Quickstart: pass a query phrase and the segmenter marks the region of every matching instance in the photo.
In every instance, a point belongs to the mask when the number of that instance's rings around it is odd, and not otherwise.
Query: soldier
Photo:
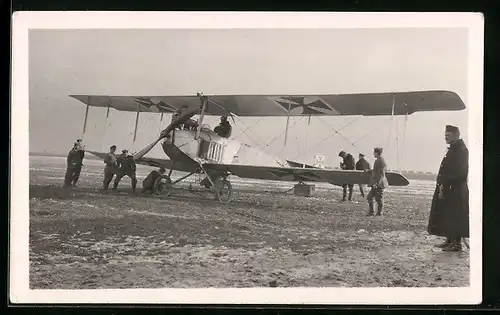
[[[122,154],[118,157],[119,168],[113,185],[113,189],[116,190],[119,183],[121,179],[125,176],[127,176],[131,178],[133,192],[135,192],[136,188],[137,181],[136,176],[136,164],[134,160],[133,156],[128,153],[128,150],[122,150]]]
[[[165,168],[161,167],[158,171],[156,170],[151,171],[145,179],[144,178],[143,184],[143,188],[141,192],[141,194],[148,193],[153,193],[154,184],[157,179],[158,178],[166,172]]]
[[[112,145],[110,148],[110,152],[105,156],[104,162],[106,165],[104,169],[104,174],[103,189],[106,190],[108,189],[109,185],[117,171],[118,165],[117,159],[115,155],[116,150],[116,146]]]
[[[77,181],[78,182],[82,167],[83,167],[83,161],[85,154],[85,147],[82,142],[82,139],[78,139],[76,143],[78,148],[78,151],[80,155],[80,161],[82,162],[76,165],[75,166],[72,181],[73,186],[76,186]]]
[[[356,164],[356,170],[368,170],[370,169],[370,165],[368,161],[366,161],[365,156],[364,154],[360,153],[359,154],[359,159],[357,163]],[[359,184],[359,186],[360,192],[362,197],[365,198],[365,196],[364,189],[362,184]]]
[[[75,175],[79,175],[81,169],[82,161],[81,153],[77,142],[75,142],[73,148],[69,152],[67,158],[67,168],[65,176],[64,185],[66,187],[74,186],[75,182]]]
[[[367,197],[368,202],[369,206],[368,216],[372,216],[374,213],[373,200],[375,199],[378,206],[376,214],[378,216],[382,215],[383,207],[383,193],[384,189],[388,186],[388,182],[385,174],[387,169],[387,165],[384,158],[382,157],[383,149],[378,147],[374,149],[374,157],[376,158],[372,172],[370,182],[371,189]]]
[[[429,234],[439,236],[446,237],[446,241],[443,244],[435,245],[445,251],[462,251],[461,238],[469,238],[469,204],[468,175],[468,165],[469,153],[467,148],[460,136],[460,132],[458,127],[447,125],[445,128],[445,141],[449,146],[448,150],[441,163],[439,170],[429,218],[428,229]]]
[[[220,136],[220,137],[229,138],[231,135],[232,131],[232,127],[227,119],[227,116],[223,116],[222,115],[220,124],[218,125],[214,128],[214,132]]]
[[[350,153],[346,153],[345,151],[340,151],[339,156],[343,158],[343,160],[340,164],[341,169],[346,170],[354,170],[355,168],[355,161],[353,157]],[[349,196],[347,200],[352,201],[353,188],[354,184],[344,184],[342,185],[343,189],[343,195],[342,202],[346,201],[346,198],[347,188],[349,188]]]

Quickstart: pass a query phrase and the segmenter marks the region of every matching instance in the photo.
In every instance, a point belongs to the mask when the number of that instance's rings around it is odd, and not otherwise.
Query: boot
[[[373,202],[370,202],[368,203],[369,207],[369,212],[368,210],[367,216],[371,216],[375,213],[374,212]]]
[[[454,240],[447,246],[442,248],[442,251],[447,252],[458,252],[462,251],[462,249],[461,240],[458,241]]]
[[[346,190],[344,187],[343,192],[343,196],[341,201],[344,202],[346,201]]]
[[[443,243],[435,245],[434,247],[439,248],[443,248],[447,247],[451,244],[451,240],[448,236],[445,241]]]
[[[383,215],[382,214],[383,207],[383,203],[382,202],[378,202],[380,203],[377,203],[377,211],[376,215],[379,216]]]
[[[352,199],[353,191],[351,190],[350,189],[349,194],[348,200],[351,201],[352,201]]]

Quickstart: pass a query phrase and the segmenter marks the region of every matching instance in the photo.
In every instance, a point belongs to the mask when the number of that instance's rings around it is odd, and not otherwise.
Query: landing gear
[[[215,195],[216,199],[224,203],[229,203],[232,199],[232,186],[230,182],[224,177],[223,178],[219,178],[215,180],[215,187],[214,185]]]
[[[232,186],[227,177],[230,174],[225,171],[219,171],[217,175],[212,174],[212,178],[209,174],[204,168],[202,164],[200,164],[200,170],[204,173],[206,177],[203,181],[208,180],[210,184],[210,188],[213,190],[216,199],[222,202],[226,203],[231,201],[232,197]]]
[[[201,172],[206,175],[206,179],[210,184],[208,188],[210,190],[214,193],[215,199],[221,202],[225,203],[229,203],[232,199],[232,186],[230,182],[227,178],[228,174],[226,173],[218,174],[213,181],[208,175],[202,167]],[[172,181],[170,176],[171,172],[169,174],[165,174],[158,177],[155,181],[153,187],[153,193],[157,195],[166,196],[170,196],[172,191],[173,185],[189,177],[198,172],[194,172],[180,178],[174,181]]]

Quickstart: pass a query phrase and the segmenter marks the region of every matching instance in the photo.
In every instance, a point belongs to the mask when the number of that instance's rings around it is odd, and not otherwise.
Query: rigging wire
[[[267,147],[282,136],[286,131],[287,130],[283,131],[274,138],[268,143],[266,144],[266,148]],[[298,121],[293,120],[295,121],[289,126],[289,129],[294,125],[299,122],[303,120],[302,119],[306,116],[302,116]]]
[[[246,133],[243,134],[247,135],[250,139],[250,140],[254,142],[258,147],[259,145],[259,148],[263,149],[263,148],[259,142],[257,141],[256,141]],[[252,125],[249,127],[244,123],[243,122],[238,116],[236,116],[239,121],[246,127],[247,127],[246,130],[250,129],[252,126]],[[266,143],[263,141],[259,138],[258,141]]]
[[[340,128],[336,130],[326,123],[320,119],[319,120],[324,123],[330,128],[334,131],[334,132],[330,134],[326,137],[320,141],[318,142],[310,148],[308,148],[309,151],[313,148],[317,147],[320,144],[329,139],[336,134],[337,134],[345,139],[347,139],[348,142],[350,142],[350,140],[342,136],[339,131],[349,126],[362,117],[360,116],[346,124]],[[295,156],[293,159],[300,157],[301,156]]]
[[[254,142],[262,151],[266,151],[265,150],[261,145],[260,143],[256,141],[246,133],[243,134],[247,135],[250,139],[250,140]],[[282,162],[280,160],[273,156],[270,156],[280,165],[282,165]],[[237,116],[236,116],[239,121],[246,127],[248,126]],[[246,128],[246,130],[247,130],[253,126],[249,126],[251,127]],[[266,143],[263,141],[259,138],[260,141]],[[254,123],[253,125],[255,125]]]
[[[365,138],[367,136],[373,132],[386,126],[386,124],[381,124],[372,129],[368,132],[359,138],[357,139],[353,142],[354,144]],[[388,118],[387,121],[388,121],[392,118]]]
[[[240,132],[236,138],[240,137],[242,135],[251,128],[258,124],[261,120],[265,118],[266,117],[261,117],[260,119],[249,127],[245,128],[244,130]]]
[[[339,132],[341,130],[355,122],[361,118],[363,116],[360,116],[350,122],[339,129],[336,130],[321,119],[319,119],[320,121],[336,133],[350,144],[354,147],[356,147],[354,143],[349,139],[345,136]],[[329,137],[325,139],[325,140],[329,138]]]

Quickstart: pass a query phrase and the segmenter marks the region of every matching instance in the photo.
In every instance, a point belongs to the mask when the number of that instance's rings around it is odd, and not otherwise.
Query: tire
[[[215,182],[216,186],[215,191],[215,196],[217,200],[221,202],[226,203],[230,202],[232,198],[232,186],[230,182],[226,179],[219,179]]]
[[[157,195],[169,196],[171,192],[172,182],[169,176],[167,175],[160,175],[155,181],[153,187],[153,193]]]

